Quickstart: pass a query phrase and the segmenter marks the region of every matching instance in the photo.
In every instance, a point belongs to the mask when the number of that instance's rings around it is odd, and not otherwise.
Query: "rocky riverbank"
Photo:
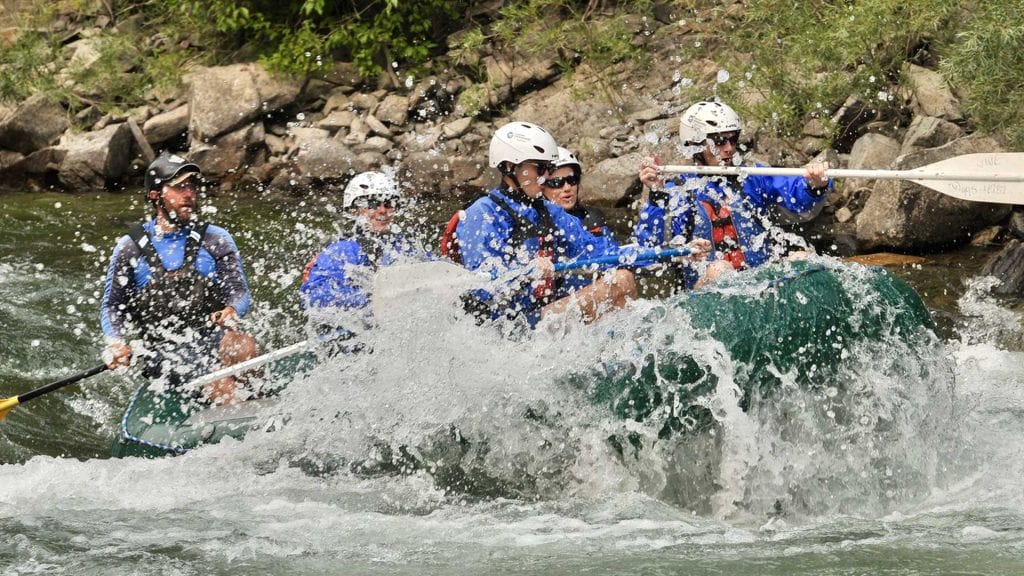
[[[627,204],[640,198],[636,171],[641,158],[654,154],[677,163],[677,116],[688,104],[714,94],[720,85],[732,82],[723,64],[708,60],[679,61],[678,48],[715,21],[710,17],[691,25],[663,13],[659,19],[633,21],[631,42],[650,54],[655,65],[644,67],[627,62],[600,71],[578,61],[569,71],[556,56],[533,56],[484,44],[467,64],[465,54],[439,59],[432,68],[445,71],[421,79],[397,69],[379,78],[361,78],[349,62],[324,63],[328,73],[314,80],[276,76],[254,62],[191,69],[176,89],[150,90],[145,104],[127,112],[94,118],[96,110],[87,108],[70,119],[66,104],[40,93],[0,112],[0,180],[8,187],[58,188],[73,192],[102,188],[133,189],[140,185],[142,169],[155,152],[174,151],[198,162],[223,191],[301,195],[314,188],[341,186],[354,172],[396,166],[409,188],[425,194],[445,194],[482,189],[495,183],[487,164],[487,146],[494,128],[510,120],[527,120],[550,128],[561,144],[578,151],[586,166],[583,199],[597,205]],[[893,91],[905,103],[903,117],[880,119],[869,103],[852,96],[831,118],[843,129],[834,149],[825,149],[827,134],[820,120],[811,118],[793,138],[776,138],[750,122],[742,136],[752,158],[775,166],[799,166],[814,158],[826,158],[835,168],[910,169],[963,154],[1004,151],[997,139],[973,132],[956,97],[938,71],[907,63],[905,88]],[[916,252],[939,250],[964,242],[993,243],[1009,236],[1024,237],[1024,218],[1010,206],[962,202],[907,181],[841,181],[812,227],[851,252],[890,250]],[[100,13],[88,18],[53,23],[67,28],[65,48],[78,67],[97,59],[95,40],[101,29],[123,25]],[[484,74],[484,82],[474,82],[463,72],[467,65]],[[740,87],[737,98],[749,102],[764,96]],[[54,71],[68,82],[69,73]],[[1019,241],[1007,246],[1019,251]]]

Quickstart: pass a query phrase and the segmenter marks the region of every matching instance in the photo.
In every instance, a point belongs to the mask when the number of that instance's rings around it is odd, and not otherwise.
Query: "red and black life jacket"
[[[721,252],[721,257],[732,265],[734,269],[740,270],[746,267],[745,257],[739,239],[729,208],[723,205],[717,207],[707,200],[700,202],[711,219],[712,229],[712,241],[716,251]]]

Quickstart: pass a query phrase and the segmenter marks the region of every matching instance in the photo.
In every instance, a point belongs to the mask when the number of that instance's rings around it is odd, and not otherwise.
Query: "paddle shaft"
[[[568,272],[584,268],[612,265],[621,267],[636,266],[643,266],[662,261],[691,254],[690,249],[648,249],[636,251],[633,255],[622,251],[618,254],[565,262],[558,262],[554,264],[553,269],[555,273]],[[532,264],[523,268],[513,270],[503,275],[498,275],[497,270],[491,270],[492,281],[498,284],[521,284],[531,279],[537,270]]]
[[[655,249],[638,251],[635,256],[624,254],[612,255],[568,262],[559,262],[554,265],[554,272],[560,272],[569,271],[592,266],[614,265],[623,266],[644,265],[673,258],[690,255],[690,249]]]
[[[0,420],[4,417],[7,411],[16,406],[41,396],[98,374],[107,370],[106,364],[101,364],[63,379],[14,397],[0,400]]]
[[[824,175],[829,178],[857,178],[881,180],[915,180],[995,182],[1024,182],[1024,174],[1016,173],[966,172],[932,171],[919,169],[907,170],[827,169]],[[803,176],[806,172],[804,168],[785,168],[752,166],[748,167],[665,165],[660,167],[661,172],[678,174],[717,175],[734,175]]]
[[[321,340],[317,338],[312,338],[268,353],[218,370],[192,380],[187,386],[189,388],[200,387],[213,382],[263,365],[270,362],[306,351],[316,346]]]

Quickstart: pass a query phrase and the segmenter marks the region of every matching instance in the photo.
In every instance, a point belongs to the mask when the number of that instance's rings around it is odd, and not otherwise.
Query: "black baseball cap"
[[[145,176],[145,187],[147,191],[161,189],[163,185],[175,185],[191,177],[201,175],[200,167],[176,155],[164,155],[155,159],[147,168]]]

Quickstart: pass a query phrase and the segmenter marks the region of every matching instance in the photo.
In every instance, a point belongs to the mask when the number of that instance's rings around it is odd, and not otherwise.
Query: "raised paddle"
[[[0,422],[6,417],[8,412],[14,407],[51,392],[75,383],[100,373],[108,369],[105,364],[101,364],[94,367],[20,395],[0,400]]]
[[[856,178],[880,180],[908,180],[948,196],[968,201],[1007,204],[1024,204],[1024,153],[977,153],[958,156],[917,168],[906,170],[827,169],[824,175],[829,178]],[[804,168],[785,168],[746,166],[712,166],[665,165],[659,167],[663,173],[707,175],[736,175],[802,176],[805,172]]]

